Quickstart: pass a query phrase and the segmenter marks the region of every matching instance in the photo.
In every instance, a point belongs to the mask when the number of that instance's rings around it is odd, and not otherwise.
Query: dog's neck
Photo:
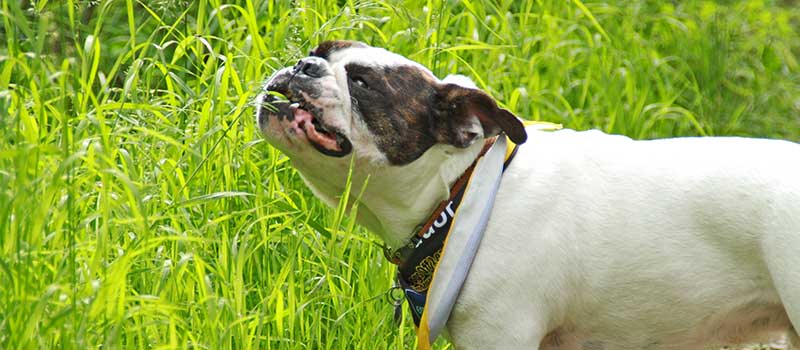
[[[360,167],[356,165],[353,171],[350,199],[350,205],[359,199],[357,213],[357,221],[380,237],[388,247],[395,248],[405,245],[421,224],[428,219],[437,205],[448,197],[451,186],[473,162],[483,147],[483,142],[477,142],[466,149],[457,149],[450,146],[438,145],[433,147],[417,160],[405,166],[388,166],[377,168]],[[295,163],[307,185],[329,205],[336,207],[347,179],[347,167],[336,172],[315,170],[314,164]],[[365,193],[359,193],[364,181],[368,181]]]

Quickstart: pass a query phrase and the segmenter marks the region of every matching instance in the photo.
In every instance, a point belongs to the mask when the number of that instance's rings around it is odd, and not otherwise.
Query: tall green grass
[[[393,274],[374,239],[339,210],[325,209],[306,189],[285,157],[261,140],[253,119],[253,100],[265,78],[277,68],[291,64],[322,40],[347,38],[387,47],[429,66],[436,74],[464,73],[522,118],[558,122],[575,129],[595,128],[642,138],[688,135],[750,135],[800,140],[799,9],[789,1],[555,1],[416,1],[102,0],[0,0],[0,349],[405,349],[413,345],[413,330],[407,317],[400,328],[392,323],[393,309],[384,296]]]

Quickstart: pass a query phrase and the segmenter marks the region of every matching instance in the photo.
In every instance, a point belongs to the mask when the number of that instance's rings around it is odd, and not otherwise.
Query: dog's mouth
[[[291,128],[297,132],[302,132],[311,145],[322,154],[334,157],[342,157],[348,154],[352,151],[352,143],[341,132],[332,127],[325,125],[318,116],[322,113],[317,107],[300,97],[287,91],[271,91],[265,93],[262,104],[270,105],[277,111],[267,111],[267,113],[275,114],[280,118],[286,118],[290,121]],[[279,98],[278,94],[285,96],[286,99]]]

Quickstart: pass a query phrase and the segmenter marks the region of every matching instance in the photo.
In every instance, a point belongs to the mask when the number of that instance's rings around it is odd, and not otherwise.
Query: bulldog
[[[485,139],[502,136],[520,146],[502,175],[480,243],[445,326],[445,334],[457,349],[559,349],[568,350],[709,349],[716,346],[762,341],[776,334],[787,334],[791,343],[799,344],[796,330],[800,323],[800,145],[786,141],[731,137],[678,138],[642,141],[595,131],[543,131],[528,127],[461,75],[439,79],[423,66],[400,55],[355,41],[324,41],[294,66],[276,71],[265,84],[255,118],[266,140],[288,156],[314,194],[330,206],[337,205],[350,176],[354,189],[364,184],[364,192],[349,197],[350,205],[358,201],[357,221],[380,237],[390,250],[405,246],[451,192],[453,185],[485,150]]]

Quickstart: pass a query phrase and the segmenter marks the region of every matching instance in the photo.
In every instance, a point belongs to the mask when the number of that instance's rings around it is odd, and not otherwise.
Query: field
[[[505,106],[525,119],[557,122],[574,129],[596,129],[642,138],[694,135],[747,135],[800,140],[800,8],[795,1],[646,1],[640,0],[430,1],[107,0],[0,0],[0,349],[408,349],[414,345],[414,330],[407,315],[400,326],[393,324],[393,308],[385,296],[394,268],[383,260],[380,243],[352,221],[344,208],[325,208],[303,185],[287,158],[261,140],[254,119],[253,100],[265,78],[277,68],[292,64],[322,40],[348,38],[388,47],[430,67],[438,75],[467,74]],[[439,349],[451,347],[440,339]]]

